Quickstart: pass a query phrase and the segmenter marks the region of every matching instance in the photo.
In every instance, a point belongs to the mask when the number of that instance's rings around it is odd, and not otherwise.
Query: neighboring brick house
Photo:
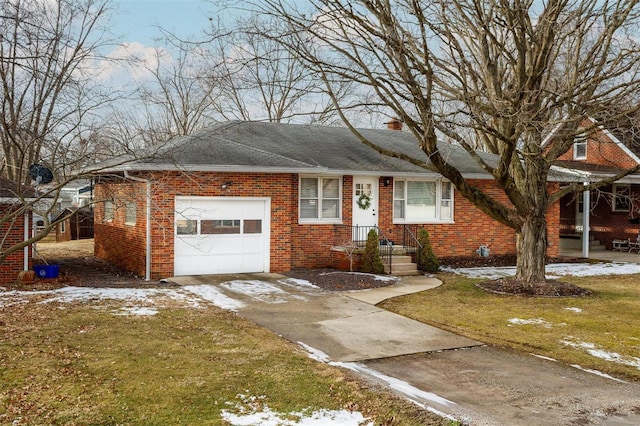
[[[640,230],[640,173],[634,173],[596,191],[590,191],[590,207],[587,211],[589,224],[589,239],[598,241],[608,249],[612,249],[612,240],[629,238],[635,240]],[[572,148],[559,158],[557,165],[572,170],[585,182],[589,182],[613,176],[640,164],[640,158],[615,135],[615,131],[611,131],[597,126],[593,132],[584,138],[577,139]],[[582,238],[584,230],[584,212],[583,193],[562,197],[560,204],[560,233],[563,241]],[[586,119],[582,127],[591,128],[594,122]]]
[[[456,192],[451,184],[436,173],[401,160],[385,156],[364,144],[347,128],[249,122],[232,122],[214,126],[191,135],[170,140],[153,158],[128,161],[118,159],[95,178],[95,253],[99,257],[151,279],[183,275],[241,272],[283,272],[298,268],[319,268],[345,266],[345,255],[334,248],[351,240],[364,240],[364,231],[376,226],[383,237],[397,245],[403,244],[406,227],[422,226],[429,231],[436,256],[475,256],[480,244],[489,245],[492,254],[515,253],[515,232],[483,213]],[[493,181],[462,148],[443,144],[440,149],[471,183],[506,202],[506,197]],[[361,130],[363,136],[382,147],[428,161],[410,133],[386,130]],[[549,255],[557,255],[559,211],[556,204],[549,212]],[[490,161],[496,160],[493,156],[482,154]]]
[[[0,252],[28,240],[30,233],[31,214],[28,212],[16,215],[14,214],[20,207],[25,199],[34,198],[35,194],[31,188],[19,188],[12,182],[0,176]],[[12,283],[17,281],[20,272],[31,269],[31,251],[29,245],[23,249],[16,251],[5,258],[0,265],[0,285]]]

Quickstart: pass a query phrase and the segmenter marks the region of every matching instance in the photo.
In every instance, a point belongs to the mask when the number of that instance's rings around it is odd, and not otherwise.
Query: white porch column
[[[587,258],[589,257],[589,245],[590,225],[589,221],[590,215],[590,190],[583,191],[583,222],[582,245],[582,257]],[[584,185],[589,184],[585,182]]]

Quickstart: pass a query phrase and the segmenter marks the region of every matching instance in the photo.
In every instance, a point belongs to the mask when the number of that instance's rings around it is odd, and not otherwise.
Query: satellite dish
[[[48,168],[42,165],[38,164],[33,164],[35,165],[30,166],[29,171],[31,177],[36,183],[36,185],[43,184],[47,184],[53,181],[53,175],[52,171]]]

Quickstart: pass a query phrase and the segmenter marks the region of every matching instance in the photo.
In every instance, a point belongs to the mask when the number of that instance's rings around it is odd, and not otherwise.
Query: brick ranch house
[[[640,229],[640,173],[635,172],[599,190],[588,192],[589,208],[584,208],[585,194],[567,195],[560,200],[560,243],[563,248],[578,248],[583,237],[590,241],[592,248],[598,247],[612,249],[612,240],[629,238],[635,241]],[[563,155],[556,164],[566,169],[571,169],[575,176],[574,181],[588,183],[592,181],[612,177],[639,164],[640,158],[629,146],[637,145],[638,141],[628,140],[623,143],[624,136],[600,127],[594,127],[594,121],[589,119],[582,123],[584,128],[594,128],[593,132],[582,138],[577,139],[572,148]],[[585,230],[584,222],[589,223]]]
[[[30,226],[32,219],[30,212],[26,212],[17,216],[14,220],[10,220],[17,208],[18,210],[26,197],[27,200],[36,196],[32,188],[19,188],[12,182],[0,176],[0,250],[4,250],[21,243],[29,239],[31,231]],[[16,282],[20,272],[30,270],[32,260],[30,247],[28,246],[9,255],[0,265],[0,285],[12,283]]]
[[[364,144],[347,128],[251,122],[228,122],[170,141],[151,158],[99,165],[103,171],[95,175],[95,252],[98,257],[150,279],[184,275],[244,272],[284,272],[297,268],[349,267],[345,255],[335,247],[353,240],[364,240],[368,227],[376,227],[384,238],[401,246],[407,227],[425,227],[429,232],[436,256],[475,256],[479,245],[489,245],[492,255],[515,253],[515,231],[490,218],[457,193],[451,184],[436,173],[401,160],[387,157]],[[441,150],[471,183],[501,199],[507,200],[494,182],[460,147],[443,144]],[[380,146],[429,162],[411,134],[387,129],[361,131],[363,136]],[[549,210],[549,256],[558,255],[558,204]]]

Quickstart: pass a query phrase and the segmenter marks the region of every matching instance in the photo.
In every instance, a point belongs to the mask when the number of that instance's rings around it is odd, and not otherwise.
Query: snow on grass
[[[534,354],[535,353],[530,353],[530,355],[534,356],[534,357],[549,361],[553,362],[557,362],[557,360],[553,358],[540,355]]]
[[[607,361],[629,366],[634,367],[640,370],[640,358],[629,356],[626,357],[615,352],[611,352],[598,348],[594,343],[584,342],[574,338],[569,337],[567,338],[572,340],[561,340],[560,343],[576,349],[581,349],[586,350],[587,353],[592,356]]]
[[[576,313],[580,313],[584,311],[580,308],[574,307],[566,307],[565,310],[571,311]]]
[[[116,311],[114,311],[114,315],[122,315],[129,316],[127,315],[144,316],[152,316],[158,314],[158,310],[154,308],[140,307],[123,307]]]
[[[420,401],[436,403],[446,406],[457,404],[433,393],[424,391],[411,385],[406,382],[390,376],[381,373],[360,363],[344,362],[329,362],[330,358],[327,354],[304,343],[299,341],[298,344],[305,349],[310,357],[317,361],[327,363],[333,366],[345,368],[358,373],[374,377],[384,382],[391,388],[406,396],[408,400],[425,409],[431,409]]]
[[[295,425],[306,426],[363,426],[361,425],[373,426],[373,422],[369,421],[361,413],[344,410],[329,410],[323,409],[315,411],[308,409],[299,412],[279,413],[272,410],[263,402],[265,398],[240,394],[236,396],[242,401],[239,403],[235,404],[234,412],[227,410],[222,410],[221,414],[224,420],[235,426],[291,426]]]
[[[286,303],[290,297],[291,298],[302,300],[306,300],[304,297],[288,293],[276,286],[265,281],[255,280],[236,280],[219,284],[223,287],[233,292],[247,296],[255,300],[267,303]]]
[[[365,424],[368,426],[373,426],[374,422],[363,423],[368,420],[359,412],[352,412],[345,410],[321,410],[310,412],[307,410],[299,412],[283,413],[275,412],[265,405],[260,411],[237,414],[232,413],[226,410],[221,411],[222,418],[233,426],[291,426],[295,425],[306,426],[360,426]]]
[[[564,263],[550,264],[546,265],[546,274],[547,278],[552,279],[561,276],[575,276],[579,277],[605,275],[619,275],[640,274],[640,264],[635,263],[617,262],[609,262],[607,263]],[[487,267],[465,268],[456,268],[445,266],[441,266],[441,271],[454,273],[472,278],[485,279],[497,279],[515,276],[516,271],[515,267]]]
[[[194,294],[220,308],[231,311],[236,312],[240,309],[246,306],[244,303],[229,297],[224,294],[214,286],[210,285],[192,285],[188,286],[185,286],[180,289]]]
[[[529,319],[512,318],[507,321],[511,324],[518,325],[540,325],[546,328],[550,328],[552,327],[552,323],[550,323],[543,319],[539,318]]]

